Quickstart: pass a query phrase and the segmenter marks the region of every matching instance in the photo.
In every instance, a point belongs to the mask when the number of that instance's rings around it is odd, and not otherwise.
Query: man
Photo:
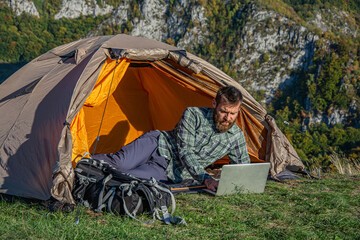
[[[190,107],[185,110],[180,120],[176,125],[175,129],[171,131],[151,131],[144,134],[134,141],[125,146],[116,153],[95,155],[94,158],[104,160],[122,172],[129,173],[135,176],[143,178],[149,178],[153,177],[159,181],[166,181],[170,180],[176,184],[186,179],[194,179],[201,183],[205,184],[208,189],[215,191],[219,183],[209,175],[205,170],[207,166],[226,155],[228,155],[231,163],[250,163],[249,157],[246,146],[244,135],[235,122],[240,110],[241,103],[243,98],[241,92],[237,88],[230,86],[220,88],[215,99],[213,99],[213,108],[208,108]]]

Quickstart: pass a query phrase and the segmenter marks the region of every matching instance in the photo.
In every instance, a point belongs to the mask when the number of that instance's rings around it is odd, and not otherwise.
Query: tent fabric
[[[94,119],[95,115],[87,118],[85,112],[84,108],[93,108],[101,105],[101,108],[104,108],[104,104],[108,98],[108,95],[112,95],[118,86],[130,63],[130,60],[124,59],[119,63],[108,59],[104,64],[97,81],[91,93],[85,101],[84,106],[76,116],[72,122],[70,127],[73,138],[73,142],[72,157],[73,167],[75,167],[77,162],[82,155],[90,150],[88,141],[83,141],[88,138],[87,129],[85,128],[85,124],[86,119]],[[99,126],[102,119],[95,118]],[[102,116],[102,111],[100,110],[100,114],[96,112],[96,116]],[[74,153],[79,153],[79,156],[74,155]],[[97,137],[93,133],[93,137]]]
[[[72,161],[74,167],[84,152],[89,152],[93,153],[96,138],[99,131],[102,115],[105,114],[105,121],[101,127],[100,140],[95,153],[108,153],[117,151],[123,146],[135,139],[145,132],[153,129],[168,130],[172,129],[180,118],[182,112],[190,105],[194,104],[198,106],[210,106],[213,95],[209,96],[188,83],[184,82],[176,76],[171,75],[152,67],[130,67],[122,71],[127,73],[124,77],[118,77],[117,88],[109,97],[105,112],[104,112],[106,96],[103,93],[103,99],[97,99],[98,94],[97,83],[94,89],[70,127],[73,138],[73,144]],[[101,72],[98,81],[111,83],[111,75],[107,74],[107,81],[102,76]],[[78,148],[74,146],[79,142],[83,143],[83,148]],[[108,69],[106,63],[103,69]],[[102,87],[105,90],[110,87]]]
[[[244,99],[237,122],[240,128],[244,131],[251,161],[256,162],[267,161],[271,163],[271,174],[275,177],[288,166],[304,167],[296,152],[285,136],[278,128],[273,118],[267,115],[266,111],[242,86],[227,75],[209,63],[185,51],[158,41],[120,34],[121,35],[86,38],[53,49],[33,60],[7,79],[0,87],[0,112],[5,116],[0,119],[0,193],[47,200],[51,195],[60,201],[73,202],[71,192],[74,175],[73,168],[84,152],[94,153],[96,137],[100,135],[95,153],[106,153],[116,151],[145,132],[153,129],[166,130],[172,129],[187,106],[200,106],[209,107],[219,87],[226,85],[235,86],[243,93]]]
[[[45,199],[49,198],[49,190],[52,185],[52,167],[56,160],[57,154],[56,147],[59,141],[61,131],[75,83],[72,79],[78,77],[89,59],[84,59],[79,65],[71,64],[58,64],[59,59],[51,59],[46,61],[35,60],[17,72],[1,85],[0,104],[1,119],[0,156],[1,165],[0,170],[0,189],[2,193],[32,198]],[[28,81],[37,82],[31,91],[21,91],[15,95],[23,86],[23,82],[18,80],[23,78],[26,85]],[[21,86],[18,88],[14,87],[16,81]]]

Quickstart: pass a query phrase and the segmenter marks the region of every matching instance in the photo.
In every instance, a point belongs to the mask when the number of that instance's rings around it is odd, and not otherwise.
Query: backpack
[[[176,205],[174,196],[167,185],[157,181],[153,178],[149,180],[145,179],[141,179],[118,171],[106,162],[92,158],[90,154],[89,158],[84,157],[78,161],[75,170],[75,176],[74,185],[72,193],[76,203],[90,208],[96,212],[102,212],[105,210],[114,215],[126,215],[137,221],[142,222],[134,216],[146,212],[152,214],[154,220],[142,223],[151,223],[155,221],[156,217],[167,224],[186,224],[183,218],[177,216],[173,217]],[[171,204],[171,215],[167,210]]]

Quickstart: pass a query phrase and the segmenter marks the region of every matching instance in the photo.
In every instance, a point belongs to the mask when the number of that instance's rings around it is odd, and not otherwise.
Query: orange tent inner
[[[210,107],[220,84],[201,74],[195,74],[173,62],[171,67],[168,62],[134,62],[124,58],[118,64],[112,60],[108,59],[103,66],[95,86],[82,108],[73,121],[70,127],[73,139],[72,163],[74,167],[85,151],[93,154],[96,140],[99,134],[99,140],[97,144],[95,153],[106,153],[115,152],[147,131],[156,129],[161,130],[171,130],[179,120],[183,111],[189,106]],[[243,108],[237,122],[245,134],[250,156],[252,162],[262,162],[265,156],[266,141],[264,127]]]

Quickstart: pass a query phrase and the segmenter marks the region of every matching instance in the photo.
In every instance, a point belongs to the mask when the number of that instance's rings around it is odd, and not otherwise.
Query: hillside
[[[312,168],[322,167],[328,171],[335,171],[336,167],[329,157],[335,151],[346,157],[344,161],[351,165],[358,164],[360,160],[360,72],[359,64],[360,48],[359,24],[360,20],[360,7],[358,1],[289,1],[285,0],[231,1],[207,0],[196,1],[190,0],[79,0],[75,1],[63,0],[21,0],[16,1],[0,1],[0,81],[5,79],[16,69],[37,56],[56,46],[89,36],[123,33],[155,39],[183,48],[214,64],[239,82],[262,103],[277,120],[279,126],[292,142],[303,160]],[[286,125],[283,121],[288,121],[292,125]]]
[[[113,216],[107,213],[95,213],[80,206],[72,213],[61,212],[51,212],[47,209],[41,209],[37,203],[27,204],[18,200],[10,202],[0,199],[0,239],[7,239],[167,239],[272,239],[276,240],[287,239],[360,239],[360,209],[360,177],[347,177],[336,175],[328,175],[319,180],[294,180],[281,183],[269,181],[266,185],[265,192],[261,194],[237,194],[230,196],[214,197],[206,193],[176,195],[176,208],[175,215],[185,218],[188,225],[170,226],[162,223],[158,220],[151,224],[141,224],[128,217]],[[143,221],[149,221],[152,217],[145,214],[139,217]]]

